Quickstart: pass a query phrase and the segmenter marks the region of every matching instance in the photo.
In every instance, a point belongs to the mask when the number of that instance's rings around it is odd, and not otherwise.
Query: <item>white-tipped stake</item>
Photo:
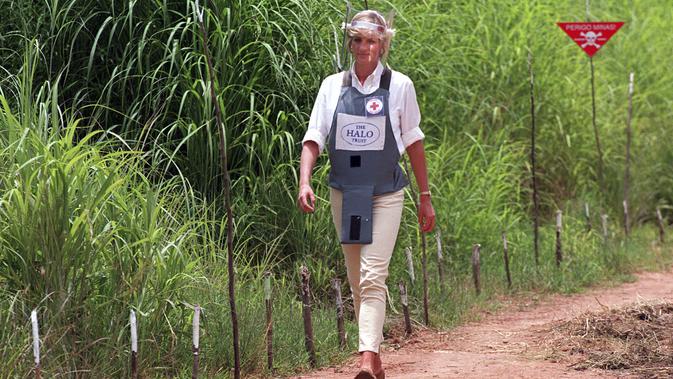
[[[131,340],[131,379],[138,379],[138,346],[137,323],[135,311],[131,310],[130,313],[130,318]]]
[[[407,258],[408,270],[409,276],[412,283],[415,282],[415,275],[414,271],[413,260],[412,251],[410,247],[406,247],[405,250],[406,260]]]
[[[136,316],[136,315],[134,311],[132,309],[130,312],[130,317],[131,339],[131,349],[132,353],[137,353],[138,351],[137,323]]]
[[[406,289],[403,283],[400,283],[399,286],[400,289],[401,303],[404,306],[408,306],[408,296],[406,290]]]
[[[443,260],[443,256],[441,240],[441,233],[438,231],[435,236],[436,237],[437,251],[438,260],[441,261]]]
[[[202,9],[199,4],[199,0],[196,0],[195,3],[195,7],[197,19],[200,23],[203,23],[203,19],[204,11],[206,9]]]
[[[200,348],[199,347],[200,331],[200,318],[201,308],[197,304],[194,309],[193,324],[193,347],[196,349]],[[197,350],[194,354],[198,354]]]
[[[607,219],[608,221],[608,216],[607,214],[603,214],[602,216],[601,214],[602,225],[603,233],[603,237],[606,238],[608,237],[608,224]]]
[[[632,71],[629,76],[629,95],[633,95],[634,91],[634,74]]]
[[[585,202],[584,204],[585,216],[588,220],[590,217],[590,215],[589,204]]]
[[[659,234],[659,240],[662,245],[665,241],[665,230],[663,218],[660,210],[657,206],[656,210],[656,214],[658,222]]]
[[[192,324],[193,328],[193,346],[192,348],[193,356],[192,379],[198,379],[199,363],[199,356],[200,352],[199,348],[200,330],[200,319],[201,309],[198,303],[194,308],[193,320]]]
[[[271,282],[271,275],[272,274],[268,273],[264,275],[264,286],[265,300],[271,300],[272,293]]]
[[[562,212],[561,210],[557,210],[556,215],[556,227],[558,231],[562,230]]]
[[[31,313],[32,335],[33,339],[33,350],[35,366],[38,367],[40,366],[40,347],[39,332],[39,328],[37,316],[37,311],[33,310]]]

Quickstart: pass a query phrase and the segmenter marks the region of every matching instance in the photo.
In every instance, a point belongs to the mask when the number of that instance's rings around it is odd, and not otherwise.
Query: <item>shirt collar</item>
[[[378,89],[380,85],[380,78],[383,72],[384,68],[381,62],[379,61],[373,73],[368,76],[363,84],[360,83],[355,72],[354,65],[351,68],[352,86],[360,91],[361,93],[366,94],[371,93]]]

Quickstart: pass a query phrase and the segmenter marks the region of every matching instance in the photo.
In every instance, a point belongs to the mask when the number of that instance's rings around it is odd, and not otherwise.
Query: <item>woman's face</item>
[[[371,64],[378,61],[381,55],[382,45],[381,40],[378,38],[366,36],[354,36],[351,41],[351,52],[356,64]]]

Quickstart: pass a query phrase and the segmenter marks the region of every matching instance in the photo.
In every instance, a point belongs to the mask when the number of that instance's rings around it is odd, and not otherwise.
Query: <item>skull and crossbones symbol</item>
[[[596,33],[592,31],[589,31],[585,33],[583,32],[579,34],[584,38],[579,38],[576,40],[582,41],[586,41],[580,46],[584,48],[588,46],[592,46],[596,48],[596,49],[600,49],[602,47],[597,42],[602,35],[602,33],[600,32]]]

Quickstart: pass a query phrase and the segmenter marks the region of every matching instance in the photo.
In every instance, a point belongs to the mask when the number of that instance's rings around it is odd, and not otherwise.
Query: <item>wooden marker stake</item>
[[[656,208],[656,213],[658,221],[659,233],[659,240],[662,245],[665,241],[665,231],[663,218],[661,212],[659,208]]]
[[[556,213],[556,262],[558,268],[563,260],[562,245],[562,234],[561,236],[562,228],[562,211],[558,210]]]
[[[413,331],[412,328],[409,311],[408,304],[408,298],[407,294],[406,287],[403,281],[399,281],[399,287],[401,299],[401,304],[402,304],[405,323],[405,332],[407,337],[411,335]]]
[[[131,340],[131,375],[132,379],[138,379],[138,361],[137,363],[138,355],[138,346],[137,323],[135,311],[131,310],[130,315]]]
[[[443,295],[445,292],[445,287],[443,267],[443,255],[441,239],[441,234],[438,230],[436,234],[437,254],[437,263],[440,286],[440,289]]]
[[[311,309],[311,298],[309,282],[310,274],[306,266],[302,266],[300,272],[302,283],[301,289],[302,291],[303,315],[305,335],[305,346],[309,356],[309,362],[311,367],[315,368],[317,364],[317,360],[314,346],[313,333]]]
[[[628,209],[630,178],[631,143],[632,137],[631,125],[632,115],[632,101],[634,89],[634,74],[632,71],[629,76],[628,105],[627,123],[625,128],[626,136],[626,152],[625,163],[623,203],[624,203],[624,225],[626,238],[628,237],[630,232],[630,221]]]
[[[408,272],[412,285],[415,281],[415,278],[413,260],[412,251],[410,247],[406,247],[408,248],[405,248],[405,255],[407,260],[408,268]]]
[[[35,379],[41,379],[40,353],[40,349],[39,328],[37,315],[37,311],[33,310],[31,313],[32,335],[33,339],[33,347],[34,362],[35,364],[34,369]]]
[[[345,334],[344,317],[343,305],[341,289],[341,279],[336,278],[332,280],[332,285],[334,290],[336,307],[337,317],[337,326],[340,344],[340,349],[345,350],[347,343]]]
[[[192,379],[198,379],[199,361],[199,354],[200,324],[200,317],[201,309],[198,304],[194,307],[193,324],[193,344],[192,348],[193,354],[193,362]]]
[[[502,233],[503,244],[504,260],[506,275],[507,280],[508,284],[508,289],[511,289],[512,285],[511,275],[510,270],[509,264],[508,243],[507,239],[506,232]]]
[[[472,252],[472,269],[475,288],[477,296],[479,296],[481,292],[480,271],[480,244],[474,244]]]
[[[628,204],[627,199],[623,201],[624,221],[624,227],[625,237],[629,238],[629,215]]]
[[[273,371],[273,330],[272,307],[272,299],[271,276],[271,272],[266,272],[264,275],[264,290],[265,294],[266,316],[266,331],[267,353],[267,368],[271,371]]]
[[[535,113],[534,82],[533,57],[531,52],[529,50],[528,57],[528,67],[530,79],[530,95],[531,131],[531,144],[530,157],[531,165],[533,208],[533,221],[534,243],[534,257],[536,269],[539,267],[539,198],[537,186],[536,163],[536,134]]]

